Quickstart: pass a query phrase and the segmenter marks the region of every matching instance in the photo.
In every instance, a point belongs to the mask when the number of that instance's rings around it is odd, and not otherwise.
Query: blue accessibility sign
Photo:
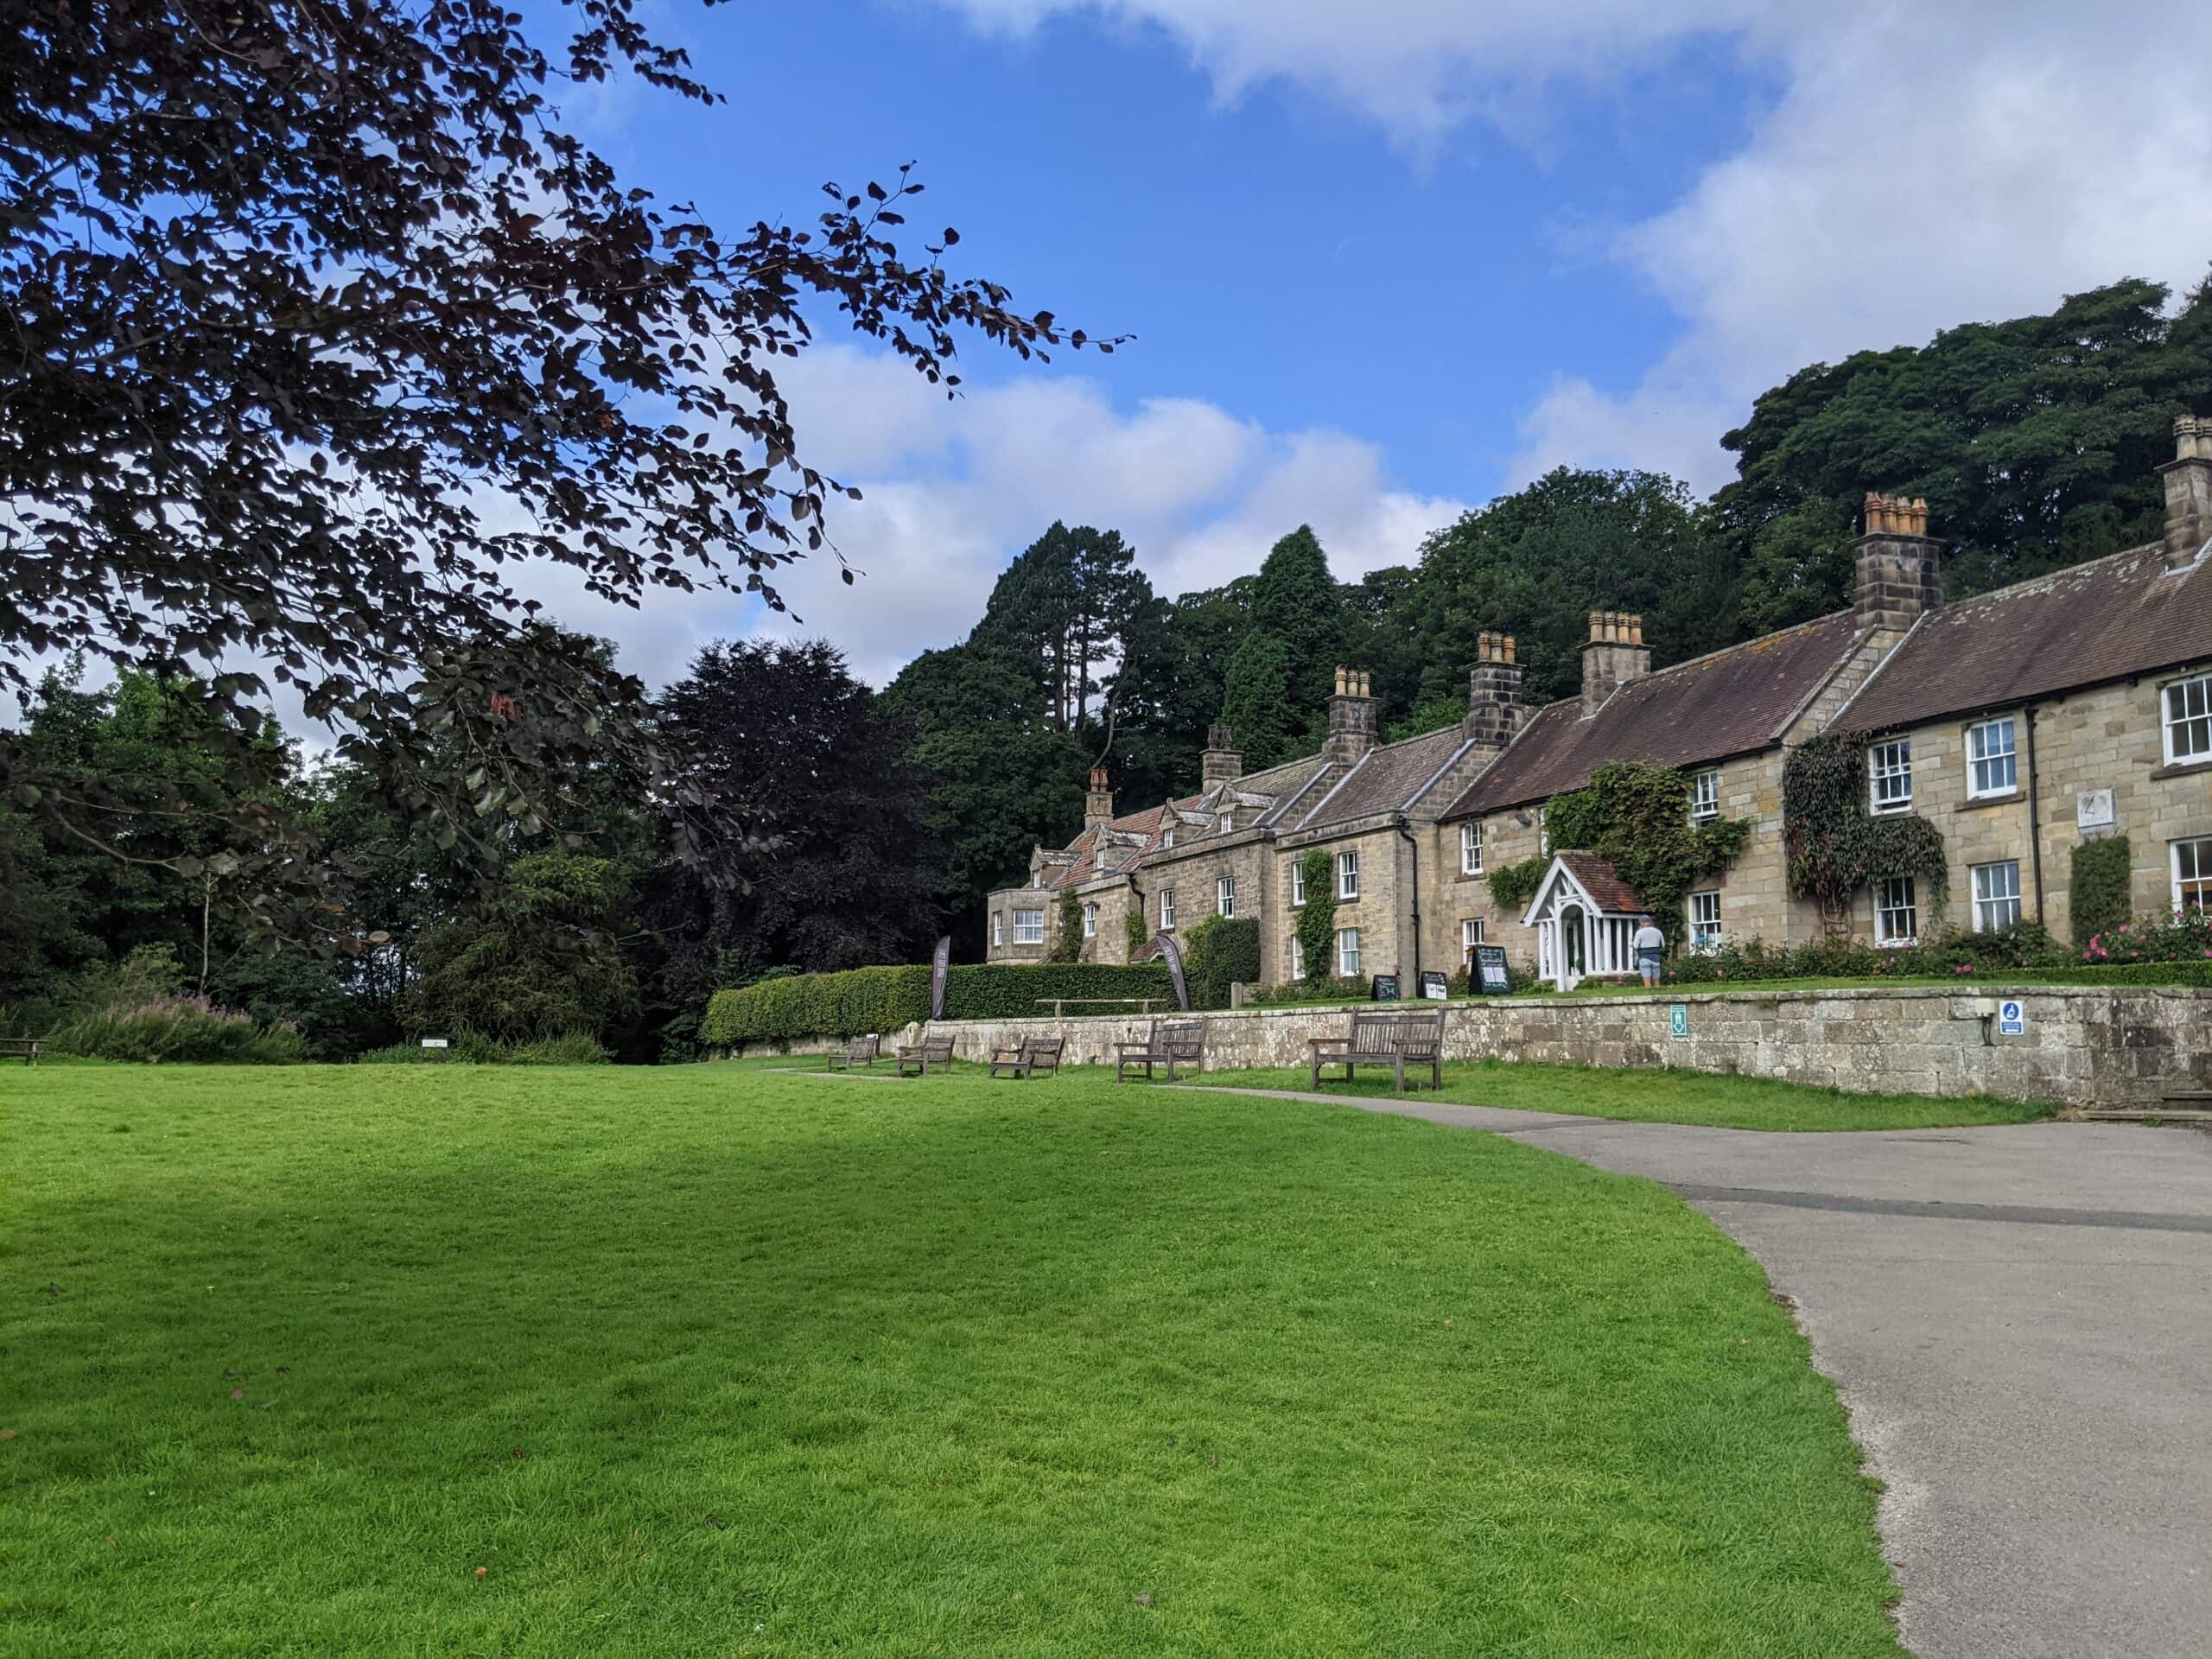
[[[2023,1002],[2019,999],[2008,998],[2000,1001],[1999,1007],[1999,1032],[2001,1036],[2020,1036],[2024,1034],[2025,1020]]]

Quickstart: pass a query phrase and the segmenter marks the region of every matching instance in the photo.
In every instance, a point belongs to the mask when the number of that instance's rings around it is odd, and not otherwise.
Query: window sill
[[[2017,788],[2003,792],[1969,796],[1959,807],[1959,810],[1972,810],[2020,804],[2025,800],[2024,792]]]
[[[2154,769],[2148,776],[2154,781],[2174,778],[2212,772],[2212,758],[2169,763]]]
[[[1907,802],[1903,804],[1883,806],[1870,806],[1868,816],[1877,817],[1902,817],[1910,815],[1913,810],[1912,803]]]
[[[1899,950],[1916,947],[1919,943],[1916,937],[1875,940],[1877,948],[1887,950]]]

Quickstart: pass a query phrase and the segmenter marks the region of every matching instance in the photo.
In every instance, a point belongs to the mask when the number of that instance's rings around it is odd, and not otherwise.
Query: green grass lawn
[[[1492,1060],[1446,1065],[1441,1091],[1408,1085],[1408,1098],[1636,1121],[1787,1132],[1840,1131],[2007,1124],[2050,1117],[2055,1108],[1993,1099],[1851,1093],[1760,1078],[1681,1070],[1593,1068]],[[1202,1083],[1178,1083],[1178,1088],[1217,1087],[1310,1090],[1310,1073],[1300,1067],[1206,1072]],[[1362,1071],[1351,1082],[1325,1080],[1320,1091],[1326,1095],[1388,1096],[1395,1090],[1391,1074],[1375,1067]]]
[[[11,1656],[1894,1656],[1886,1575],[1842,1412],[1754,1262],[1662,1189],[1491,1136],[1318,1106],[1071,1076],[1032,1081],[828,1079],[754,1069],[367,1067],[253,1070],[92,1067],[1,1072],[0,1649]]]

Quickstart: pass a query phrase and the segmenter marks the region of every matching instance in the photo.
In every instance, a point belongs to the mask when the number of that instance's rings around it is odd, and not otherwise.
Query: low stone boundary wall
[[[2032,986],[2008,988],[1994,983],[1968,988],[1916,988],[1756,992],[1698,990],[1662,997],[1586,995],[1457,1001],[1446,1005],[1446,1057],[1611,1066],[1675,1067],[1762,1077],[1851,1091],[1988,1096],[2076,1106],[2152,1105],[2170,1089],[2212,1088],[2212,989]],[[1249,1008],[1209,1014],[1208,1068],[1302,1065],[1310,1038],[1343,1033],[1348,1008]],[[1069,1063],[1110,1063],[1115,1043],[1143,1037],[1150,1022],[1140,1018],[1088,1017],[945,1022],[961,1060],[978,1060],[1030,1033],[1064,1034]],[[2018,1036],[2001,1033],[1996,1014],[2000,998],[2022,1001],[2026,1027]],[[1687,1034],[1675,1035],[1671,1012],[1684,1009]],[[913,1041],[916,1027],[884,1041]]]

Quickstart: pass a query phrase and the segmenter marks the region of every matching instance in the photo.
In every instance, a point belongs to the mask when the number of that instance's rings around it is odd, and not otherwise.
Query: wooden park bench
[[[994,1052],[988,1076],[995,1078],[1003,1076],[1029,1077],[1043,1068],[1057,1077],[1065,1043],[1065,1037],[1027,1037],[1011,1047],[1002,1047]]]
[[[1393,1070],[1397,1092],[1405,1092],[1407,1067],[1429,1069],[1431,1088],[1440,1088],[1444,1016],[1442,1010],[1384,1014],[1361,1012],[1352,1014],[1348,1037],[1309,1039],[1311,1086],[1319,1090],[1324,1067],[1342,1065],[1344,1082],[1353,1080],[1357,1065],[1383,1065]]]
[[[1195,1074],[1203,1072],[1206,1020],[1154,1020],[1147,1039],[1116,1045],[1117,1082],[1124,1081],[1131,1070],[1141,1066],[1147,1081],[1153,1079],[1155,1065],[1166,1065],[1169,1082],[1174,1082],[1179,1064]]]
[[[36,1038],[0,1038],[0,1057],[23,1057],[28,1065],[35,1065],[41,1040]]]
[[[950,1035],[924,1035],[918,1043],[900,1046],[896,1052],[897,1074],[926,1076],[931,1066],[946,1072],[951,1069],[954,1057],[954,1039]]]
[[[851,1039],[842,1049],[831,1051],[826,1057],[825,1070],[849,1070],[856,1065],[870,1069],[878,1058],[881,1058],[880,1038],[874,1034]]]

